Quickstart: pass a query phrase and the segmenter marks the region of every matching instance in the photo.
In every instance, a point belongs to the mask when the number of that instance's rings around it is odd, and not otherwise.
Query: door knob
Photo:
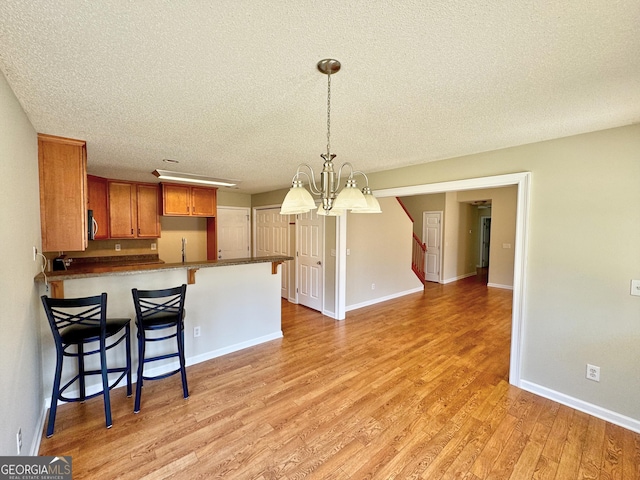
[[[317,265],[321,265],[321,261],[317,261]]]

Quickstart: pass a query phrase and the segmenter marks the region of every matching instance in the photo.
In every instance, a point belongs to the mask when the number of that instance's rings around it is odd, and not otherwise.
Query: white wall
[[[395,198],[380,198],[382,214],[348,214],[347,223],[347,248],[351,251],[347,258],[347,275],[346,304],[347,310],[378,302],[384,299],[392,298],[410,292],[421,291],[423,286],[411,269],[413,224]],[[370,288],[375,284],[375,289]]]
[[[0,156],[3,172],[0,178],[0,219],[3,259],[0,280],[0,304],[2,308],[0,319],[0,385],[0,456],[17,455],[16,434],[20,427],[22,431],[23,441],[22,455],[32,455],[41,435],[39,422],[42,414],[42,379],[39,350],[40,313],[41,307],[33,279],[38,271],[38,262],[33,261],[32,246],[41,249],[39,207],[37,139],[35,131],[7,83],[4,76],[0,72]]]

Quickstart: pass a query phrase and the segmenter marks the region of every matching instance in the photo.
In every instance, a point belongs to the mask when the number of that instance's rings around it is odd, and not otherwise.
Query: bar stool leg
[[[86,396],[85,367],[84,369],[84,347],[82,343],[77,344],[77,354],[79,382],[79,386],[81,403],[84,403]]]
[[[104,339],[101,339],[100,358],[103,389],[104,406],[106,423],[106,428],[111,428],[112,424],[112,418],[110,404],[110,397],[108,375],[107,368],[106,351],[106,347]]]
[[[59,397],[62,368],[63,356],[61,351],[57,351],[56,365],[55,374],[50,407],[47,431],[46,435],[48,439],[53,435],[57,406],[58,397]]]
[[[185,330],[181,329],[176,337],[178,341],[178,347],[180,367],[183,389],[183,396],[185,399],[189,397],[187,382],[184,349],[184,331]],[[179,325],[177,328],[180,329]]]
[[[140,410],[141,392],[143,381],[144,362],[145,348],[145,343],[144,330],[139,328],[137,336],[138,340],[138,365],[137,374],[136,391],[136,395],[134,405],[134,413],[139,413]]]
[[[131,331],[129,323],[127,324],[125,333],[126,337],[125,341],[126,345],[126,354],[127,382],[127,397],[132,397],[132,383],[131,360],[131,340],[130,335]]]

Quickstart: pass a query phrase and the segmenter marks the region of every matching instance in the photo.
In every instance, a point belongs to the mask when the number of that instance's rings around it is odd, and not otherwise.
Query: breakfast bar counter
[[[282,284],[280,264],[293,258],[285,256],[273,256],[211,261],[79,268],[36,275],[35,282],[40,295],[69,298],[86,297],[107,293],[107,313],[109,317],[131,318],[132,335],[135,339],[135,311],[131,292],[133,288],[144,290],[162,289],[187,284],[185,307],[185,350],[187,365],[193,365],[229,353],[282,337],[281,320],[281,298]],[[46,392],[50,395],[55,363],[55,347],[44,309],[40,307],[43,374]],[[156,369],[167,371],[175,368],[170,360]],[[63,372],[63,382],[74,375],[73,371]],[[99,389],[99,384],[87,385],[88,393],[94,388]],[[135,349],[131,353],[135,366],[137,362]]]
[[[175,263],[136,263],[127,265],[111,264],[89,265],[81,267],[76,267],[66,270],[41,273],[34,277],[36,281],[50,285],[50,292],[49,296],[57,298],[64,298],[63,281],[68,280],[113,275],[132,275],[147,272],[175,270],[187,270],[187,284],[195,284],[195,272],[201,268],[224,267],[260,263],[270,263],[272,274],[276,274],[278,265],[293,258],[286,256],[269,256],[267,257],[253,257],[234,259],[225,259],[195,262]]]

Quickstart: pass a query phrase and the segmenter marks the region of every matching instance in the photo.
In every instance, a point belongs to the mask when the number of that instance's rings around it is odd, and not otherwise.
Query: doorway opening
[[[530,172],[519,173],[435,183],[393,188],[373,192],[376,196],[381,197],[393,196],[398,197],[499,187],[514,185],[517,187],[516,206],[516,218],[514,252],[512,318],[510,359],[509,370],[509,382],[515,386],[521,386],[522,350],[522,337],[524,330],[524,317],[525,287],[524,282],[527,252],[527,235],[529,208],[529,195],[531,176]],[[340,299],[344,298],[344,284],[338,284],[336,288]],[[337,318],[344,319],[344,300],[339,306]],[[337,244],[346,250],[346,242],[340,242],[340,238]]]

